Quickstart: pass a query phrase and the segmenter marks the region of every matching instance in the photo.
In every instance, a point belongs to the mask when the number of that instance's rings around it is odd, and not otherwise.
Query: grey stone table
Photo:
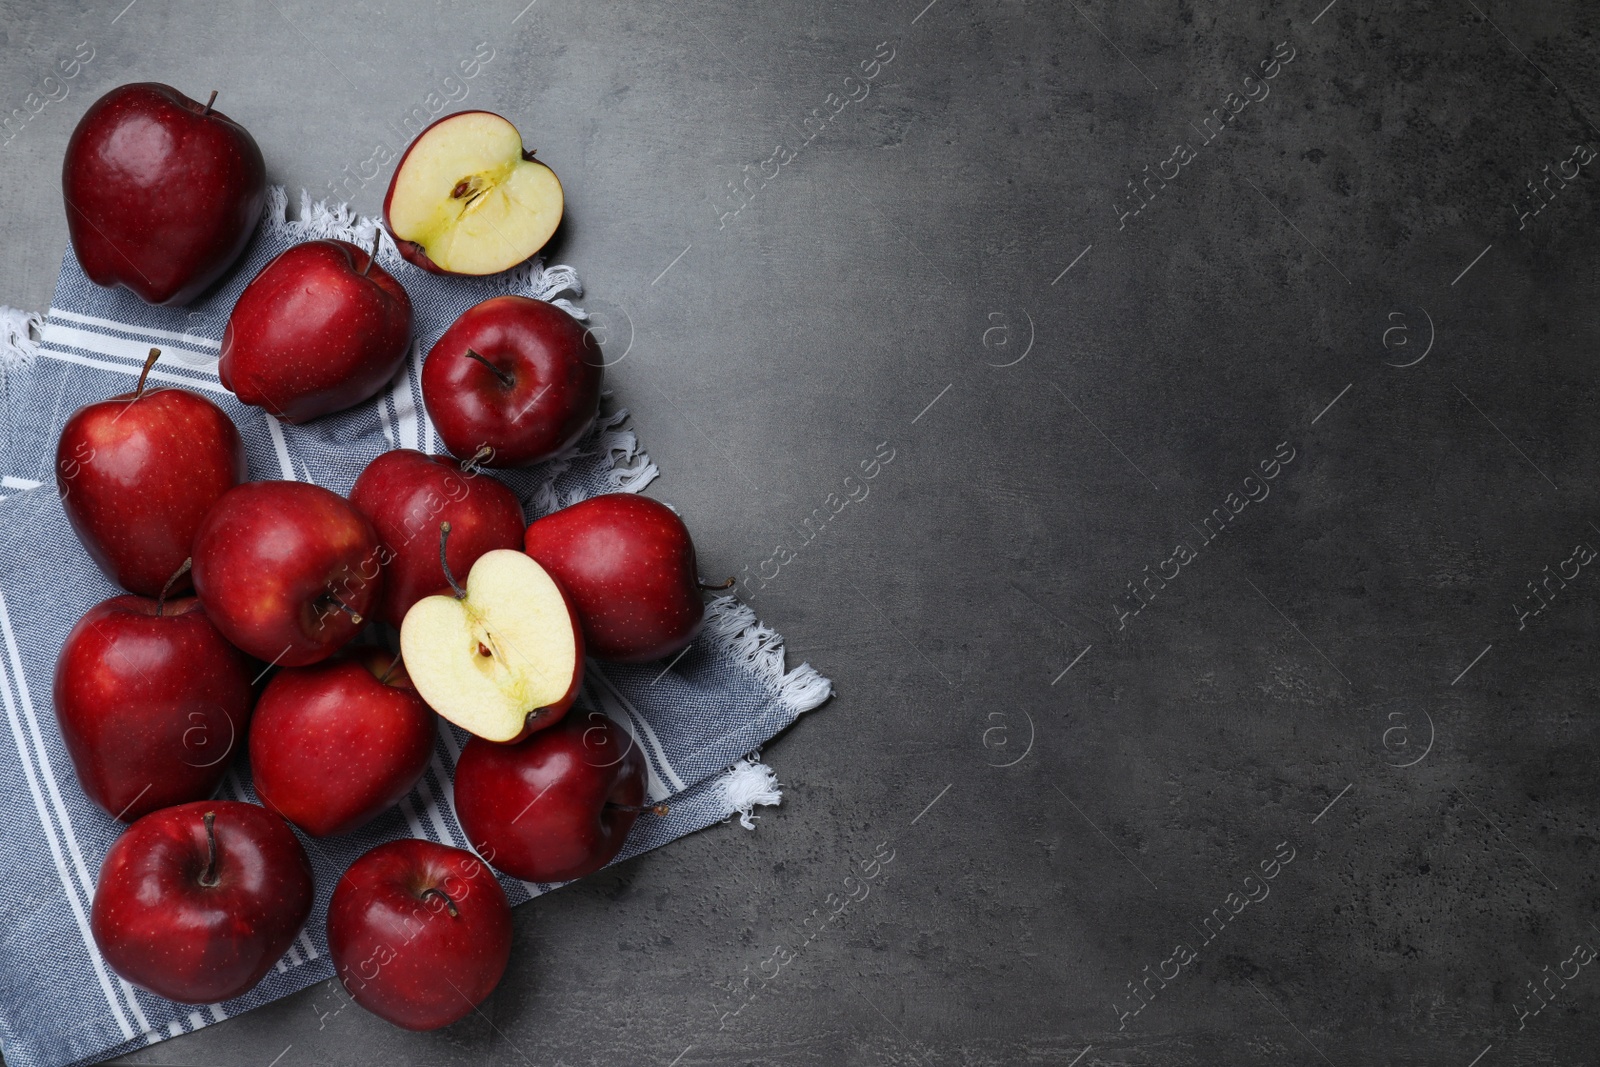
[[[210,3],[3,2],[0,302],[46,308],[65,238],[57,180],[65,138],[89,100],[120,82],[155,78],[218,100],[261,141],[274,181],[378,210],[392,150],[432,111],[479,106],[508,114],[564,179],[569,204],[556,256],[576,265],[611,324],[612,382],[664,474],[653,490],[689,515],[708,572],[743,575],[757,611],[837,683],[838,696],[766,749],[788,792],[752,833],[719,826],[519,910],[514,965],[482,1014],[436,1035],[408,1035],[339,1002],[327,985],[124,1061],[181,1065],[436,1064],[1408,1064],[1589,1064],[1600,1041],[1597,905],[1596,642],[1600,635],[1596,463],[1598,8],[1472,0],[1302,0],[1254,5],[1151,0],[776,2]],[[895,856],[861,899],[807,940],[875,850]],[[25,100],[80,45],[93,56],[36,111]],[[777,972],[753,1000],[744,980]]]

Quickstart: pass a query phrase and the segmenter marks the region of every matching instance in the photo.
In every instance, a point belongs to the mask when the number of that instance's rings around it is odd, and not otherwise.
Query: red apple
[[[554,576],[571,595],[584,631],[586,652],[598,658],[634,664],[675,655],[695,640],[705,613],[699,590],[717,588],[700,583],[694,546],[687,529],[675,512],[655,500],[628,493],[611,493],[581,501],[535,521],[526,531],[525,550]]]
[[[275,675],[262,694],[250,732],[249,752],[254,788],[263,805],[275,811],[313,837],[350,832],[401,800],[423,774],[434,751],[436,716],[413,689],[399,658],[380,648],[364,648],[342,658],[305,667],[284,668]]]
[[[547,460],[576,442],[598,413],[602,375],[600,357],[586,361],[585,329],[567,313],[547,302],[508,294],[483,301],[462,313],[429,352],[421,376],[425,406],[447,448],[459,458],[471,457],[487,446],[492,451],[482,464],[494,467],[526,466]]]
[[[287,950],[309,915],[313,901],[313,874],[305,853],[289,825],[276,815],[252,804],[222,800],[184,804],[145,815],[114,842],[101,866],[91,910],[91,931],[102,956],[116,973],[133,984],[174,1001],[203,1005],[232,999],[250,991]]]
[[[350,493],[351,503],[373,523],[383,543],[384,591],[378,617],[399,628],[408,609],[423,597],[446,589],[438,552],[438,524],[448,521],[452,528],[448,544],[448,562],[454,574],[466,574],[481,555],[493,549],[518,549],[522,544],[524,513],[515,493],[494,478],[443,456],[431,456],[411,449],[397,449],[377,455],[357,479]]]
[[[70,631],[55,666],[54,703],[61,732],[85,794],[114,817],[131,822],[156,809],[209,797],[229,768],[229,757],[244,740],[254,699],[251,663],[212,626],[195,597],[164,602],[125,594],[92,607]]]
[[[539,882],[560,882],[583,877],[605,866],[619,853],[639,812],[650,810],[664,814],[665,807],[645,808],[646,762],[629,734],[597,710],[573,716],[514,745],[493,744],[475,737],[464,747],[456,769],[454,794],[458,819],[474,849],[497,869],[516,878]]]
[[[205,513],[229,489],[249,476],[241,438],[231,419],[211,401],[189,390],[171,388],[145,389],[145,381],[160,352],[153,348],[135,392],[80,407],[64,424],[57,446],[56,479],[67,517],[91,557],[109,578],[133,592],[154,597],[190,555],[194,536]],[[173,588],[179,593],[191,587],[186,575]]]
[[[564,202],[562,188],[554,173],[525,148],[516,127],[502,116],[483,111],[466,111],[442,117],[418,135],[400,159],[384,201],[385,222],[403,257],[419,267],[439,274],[482,275],[504,271],[528,259],[545,245],[560,224]]]
[[[368,400],[393,378],[409,351],[413,309],[405,289],[365,252],[344,240],[317,240],[293,246],[269,262],[247,286],[231,312],[223,335],[218,373],[222,383],[244,403],[261,407],[288,423],[300,423]]]
[[[357,1004],[395,1025],[417,1031],[441,1028],[469,1014],[494,991],[509,961],[512,939],[511,908],[495,876],[478,858],[465,851],[424,840],[404,839],[381,844],[357,859],[337,882],[328,910],[327,937],[334,968]]]
[[[261,219],[266,193],[266,171],[259,147],[243,126],[163,83],[133,83],[113,89],[91,105],[76,125],[65,152],[62,180],[70,241],[84,273],[98,286],[124,286],[151,304],[187,304],[213,284],[241,254]]]
[[[195,538],[193,572],[195,588],[213,623],[236,646],[271,665],[302,666],[328,658],[357,634],[381,597],[381,579],[378,538],[370,523],[343,498],[314,484],[286,481],[244,483],[225,494],[206,515]]]

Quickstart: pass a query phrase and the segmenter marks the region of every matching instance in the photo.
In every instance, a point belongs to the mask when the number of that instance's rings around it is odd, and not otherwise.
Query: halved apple
[[[455,593],[424,597],[409,609],[401,625],[401,653],[415,689],[432,708],[456,725],[490,741],[511,743],[560,720],[576,699],[582,681],[583,649],[580,627],[567,594],[540,565],[524,553],[504,548],[486,552],[473,564],[464,587]]]
[[[465,111],[436,120],[410,144],[395,170],[384,203],[385,222],[402,255],[415,265],[439,274],[486,275],[506,270],[528,259],[546,244],[561,222],[564,201],[562,187],[554,172],[525,150],[518,130],[508,119],[487,111]]]

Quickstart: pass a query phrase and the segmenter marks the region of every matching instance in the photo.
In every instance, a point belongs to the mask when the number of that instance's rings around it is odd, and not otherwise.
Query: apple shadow
[[[541,257],[547,265],[560,262],[567,253],[574,228],[572,212],[564,210],[561,220],[552,236],[536,254]]]

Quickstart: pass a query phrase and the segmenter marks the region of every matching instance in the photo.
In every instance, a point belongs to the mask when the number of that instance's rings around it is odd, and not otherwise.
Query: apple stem
[[[401,663],[402,654],[397,652],[394,658],[379,678],[380,684],[387,684],[396,667]]]
[[[159,594],[155,613],[158,618],[163,616],[165,601],[174,584],[190,570],[192,565],[192,557],[186,559],[176,572],[167,580]]]
[[[455,903],[449,895],[442,890],[435,887],[430,887],[420,894],[421,898],[425,900],[431,895],[437,896],[445,901],[445,905],[451,917],[459,917],[459,912]]]
[[[530,149],[524,148],[522,152],[522,159],[525,161],[535,161],[536,149]]]
[[[336,593],[330,590],[325,596],[337,609],[346,613],[350,618],[352,622],[358,625],[362,623],[363,616],[344,602]]]
[[[205,116],[210,114],[213,104],[218,94],[218,90],[212,90],[210,95],[200,115]]]
[[[509,388],[515,385],[515,379],[509,374],[469,347],[465,353],[466,357],[478,361],[490,370],[505,387]]]
[[[721,591],[734,587],[736,580],[734,577],[730,577],[720,584],[710,584],[701,579],[696,582],[699,589],[709,591]]]
[[[659,816],[665,816],[670,812],[667,803],[643,806],[617,804],[612,802],[607,802],[604,807],[616,811],[631,812],[637,814],[649,813]]]
[[[451,525],[447,520],[440,523],[440,546],[439,553],[441,569],[457,600],[464,600],[467,595],[466,590],[458,583],[449,566],[446,551]]]
[[[208,888],[217,886],[220,881],[217,870],[218,864],[218,853],[214,828],[215,811],[208,811],[202,816],[207,837],[208,855],[207,864],[199,879],[199,884]]]
[[[140,399],[146,386],[148,375],[161,354],[159,348],[151,348],[142,370],[131,401]]]
[[[374,235],[368,261],[361,272],[362,277],[367,277],[375,261],[379,247],[381,238],[381,231],[375,227]]]
[[[486,444],[482,444],[471,458],[461,461],[460,466],[461,473],[477,473],[482,464],[494,456],[494,448]]]

